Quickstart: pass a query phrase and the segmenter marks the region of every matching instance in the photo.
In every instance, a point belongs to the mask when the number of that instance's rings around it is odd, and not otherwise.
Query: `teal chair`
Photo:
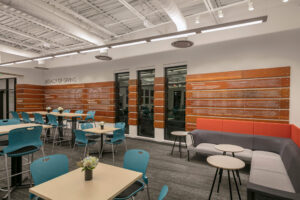
[[[36,186],[43,183],[60,176],[69,172],[69,162],[67,156],[62,154],[55,154],[57,155],[52,155],[45,157],[40,158],[36,160],[30,165],[30,169],[33,181],[35,186]],[[32,194],[30,194],[30,199],[34,199],[36,196]]]
[[[59,112],[58,109],[53,109],[52,112]]]
[[[76,110],[75,113],[78,114],[83,114],[83,110]],[[72,123],[72,119],[67,119],[67,123]],[[82,117],[80,116],[75,118],[78,120],[82,120]],[[76,127],[80,128],[79,127],[79,126],[76,125]],[[78,124],[79,124],[79,123],[78,122]]]
[[[21,112],[22,117],[23,119],[21,120],[25,123],[32,123],[32,121],[30,119],[29,114],[25,112]]]
[[[97,142],[97,141],[101,140],[101,135],[99,134],[92,133],[88,133],[86,136],[88,139],[89,140]],[[89,123],[82,123],[81,126],[81,130],[89,129],[94,127],[93,124]]]
[[[87,123],[91,122],[95,124],[93,125],[96,126],[95,121],[95,115],[96,111],[88,111],[87,114],[86,118],[84,120],[80,120],[79,123]]]
[[[69,141],[71,147],[71,138],[67,139],[60,137],[59,134],[58,128],[63,128],[66,126],[60,125],[59,124],[57,120],[56,116],[55,116],[51,114],[47,114],[48,121],[48,125],[51,125],[53,130],[53,140],[52,153],[54,149],[54,145],[57,143],[60,143],[65,141]]]
[[[163,200],[166,196],[168,193],[168,186],[166,185],[164,185],[161,190],[160,195],[159,194],[158,200]]]
[[[21,121],[19,115],[16,111],[12,111],[10,112],[12,116],[12,119],[16,120]]]
[[[135,182],[121,193],[121,194],[116,197],[115,200],[124,200],[129,199],[135,196],[139,191],[144,190],[145,186],[146,183],[147,187],[147,190],[148,200],[150,200],[150,197],[148,183],[148,179],[146,175],[146,171],[148,166],[150,156],[149,153],[143,150],[137,149],[133,149],[129,150],[125,153],[123,167],[126,169],[135,171],[139,172],[143,174],[143,178],[142,176],[143,181],[139,180]]]
[[[34,114],[34,123],[41,124],[45,124],[45,122],[42,115],[38,113],[34,113],[33,116]]]
[[[122,144],[123,142],[125,146],[125,150],[127,151],[127,147],[125,133],[125,126],[126,126],[124,122],[119,122],[115,124],[115,128],[119,128],[119,129],[113,132],[113,136],[111,137],[107,137],[105,140],[105,144],[108,144],[112,146],[112,152],[113,164],[115,161],[114,156],[115,148],[116,146]],[[103,150],[104,148],[103,147],[100,155],[102,158]]]
[[[42,126],[37,126],[33,127],[20,128],[12,130],[8,133],[8,146],[7,146],[1,151],[0,152],[0,156],[4,156],[5,158],[5,166],[7,182],[8,200],[10,200],[10,195],[11,191],[10,186],[10,178],[8,164],[8,157],[19,157],[27,155],[32,155],[31,161],[33,161],[33,154],[41,149],[44,156],[43,144],[40,138],[42,130]]]
[[[9,119],[7,120],[0,120],[0,126],[13,125],[20,124],[20,120],[13,119]],[[2,140],[0,140],[0,146],[7,146],[8,144],[8,140],[6,139]]]
[[[89,140],[87,136],[89,133],[82,130],[76,130],[78,129],[74,130],[75,134],[75,142],[73,148],[74,151],[76,145],[79,146],[84,146],[85,148],[84,147],[84,152],[83,157],[87,157],[86,156],[88,152],[88,146],[91,145],[95,144],[96,142],[93,140]]]
[[[62,112],[64,113],[70,113],[70,109],[67,109]]]

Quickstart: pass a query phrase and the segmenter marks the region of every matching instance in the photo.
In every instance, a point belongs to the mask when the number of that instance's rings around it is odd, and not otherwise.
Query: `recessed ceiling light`
[[[254,2],[250,1],[248,3],[248,9],[249,11],[253,11],[254,9],[253,3]]]
[[[218,16],[219,18],[223,18],[224,16],[224,15],[222,10],[218,10]]]

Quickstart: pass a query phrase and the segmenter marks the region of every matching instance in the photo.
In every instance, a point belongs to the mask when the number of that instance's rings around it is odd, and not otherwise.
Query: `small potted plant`
[[[101,121],[100,124],[101,129],[103,130],[104,128],[105,122],[103,121]]]
[[[58,110],[60,114],[62,114],[64,109],[62,107],[58,107]]]
[[[52,108],[50,107],[46,107],[46,111],[49,113],[50,113]]]
[[[78,163],[78,164],[82,169],[82,171],[85,171],[85,181],[88,181],[92,180],[93,176],[93,170],[97,165],[99,161],[100,160],[96,157],[91,156],[87,156],[87,157],[83,159],[83,160]]]

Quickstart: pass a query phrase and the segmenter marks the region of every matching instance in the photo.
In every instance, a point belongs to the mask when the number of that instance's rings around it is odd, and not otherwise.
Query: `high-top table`
[[[58,122],[61,127],[63,126],[63,119],[64,117],[68,118],[72,118],[72,145],[74,145],[75,139],[75,134],[73,130],[77,129],[76,128],[77,120],[78,117],[87,116],[87,114],[71,113],[66,113],[52,112],[48,113],[47,111],[36,111],[34,112],[28,112],[28,114],[38,113],[45,116],[48,114],[50,114],[58,117]],[[59,128],[59,133],[60,137],[63,137],[63,128]],[[51,133],[49,132],[46,134],[48,135]],[[46,120],[47,122],[47,117]]]
[[[223,155],[226,155],[227,152],[232,154],[233,157],[235,157],[235,153],[243,152],[244,150],[244,148],[237,145],[225,144],[219,144],[214,147],[218,150],[223,152]],[[219,187],[222,177],[223,170],[221,168],[220,173],[220,177],[218,185],[218,190],[217,190],[219,193]],[[239,180],[240,185],[242,185],[239,172],[237,169],[236,174],[237,172],[237,176]]]
[[[104,137],[102,136],[107,135],[112,135],[113,133],[113,131],[117,130],[120,128],[109,127],[105,126],[102,130],[100,127],[97,127],[83,130],[86,132],[97,134],[100,134],[101,136],[101,142],[100,151],[101,153],[104,145]],[[99,156],[100,158],[100,155]]]
[[[211,197],[214,187],[217,175],[218,175],[219,170],[227,170],[228,174],[228,179],[230,195],[230,199],[232,200],[232,192],[230,175],[230,171],[231,171],[233,176],[239,199],[240,200],[241,200],[241,198],[238,185],[236,180],[235,173],[236,170],[239,170],[245,167],[245,163],[241,160],[237,158],[229,156],[223,155],[213,155],[215,156],[210,156],[207,158],[207,162],[212,166],[216,168],[216,170],[213,182],[209,196],[209,200],[211,199]]]
[[[0,126],[0,136],[7,135],[10,131],[18,128],[22,128],[38,126],[42,126],[44,130],[45,129],[48,129],[52,127],[53,126],[47,125],[43,125],[31,123],[27,123],[23,124],[9,125]],[[11,157],[11,174],[13,175],[22,172],[22,157]],[[21,174],[11,177],[11,186],[13,187],[22,185],[22,174]]]
[[[93,171],[93,179],[90,181],[84,181],[84,173],[80,168],[41,184],[30,188],[29,192],[33,194],[46,200],[67,200],[65,199],[80,200],[86,199],[93,200],[111,200],[113,199],[136,181],[142,178],[142,173],[106,164],[99,163]]]

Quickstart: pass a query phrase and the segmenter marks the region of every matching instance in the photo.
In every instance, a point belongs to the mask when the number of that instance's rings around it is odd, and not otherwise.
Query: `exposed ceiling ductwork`
[[[96,45],[101,45],[105,43],[100,37],[93,33],[87,30],[83,29],[79,22],[75,19],[52,6],[46,3],[39,1],[31,0],[27,0],[25,4],[23,0],[0,0],[1,2],[35,17],[43,20],[56,26],[61,30],[68,33],[85,40]]]
[[[177,31],[183,31],[187,29],[187,24],[185,19],[183,15],[180,10],[176,4],[173,0],[157,0],[159,1],[161,5],[164,10],[175,24],[177,28]]]

